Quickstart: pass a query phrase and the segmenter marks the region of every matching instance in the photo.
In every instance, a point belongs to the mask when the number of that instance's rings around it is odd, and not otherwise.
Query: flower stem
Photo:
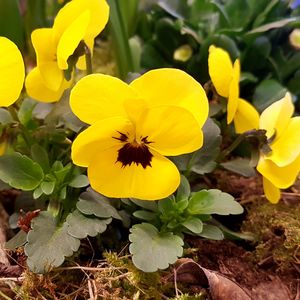
[[[89,49],[86,44],[84,47],[85,54],[86,66],[86,74],[88,75],[93,73],[92,62],[92,58],[90,49]]]

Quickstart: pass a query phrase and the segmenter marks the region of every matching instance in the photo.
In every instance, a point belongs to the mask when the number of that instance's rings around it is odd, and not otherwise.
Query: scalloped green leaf
[[[232,196],[217,189],[212,189],[208,190],[202,190],[198,192],[194,193],[189,201],[188,209],[187,209],[190,214],[215,214],[224,215],[235,214],[239,214],[243,213],[243,208]]]
[[[81,194],[78,201],[76,206],[78,210],[82,213],[86,215],[93,215],[100,218],[108,218],[112,217],[117,219],[121,219],[121,218],[117,211],[110,203],[108,198],[98,193],[90,188],[88,188],[87,191]]]
[[[76,251],[77,251],[80,245],[80,241],[72,236],[68,234],[68,225],[65,221],[62,226],[58,227],[57,226],[55,219],[49,212],[44,211],[39,214],[39,216],[33,219],[31,225],[32,229],[27,236],[27,243],[25,246],[25,254],[28,256],[27,263],[30,270],[36,273],[44,273],[49,271],[54,267],[58,267],[64,262],[65,258],[71,256]]]
[[[44,174],[42,169],[39,164],[38,164],[33,161],[28,157],[19,153],[15,152],[16,153],[0,156],[0,179],[6,183],[7,183],[12,187],[17,189],[21,189],[27,191],[35,189],[41,182],[44,178]]]
[[[69,235],[73,236],[75,238],[82,239],[88,237],[86,236],[91,236],[93,237],[100,233],[102,233],[107,229],[107,225],[111,223],[112,219],[113,218],[104,219],[94,218],[83,215],[80,211],[76,210],[67,216],[66,223],[68,224],[68,228],[67,230]]]
[[[165,232],[163,233],[158,231],[157,228],[150,224],[146,223],[142,223],[133,226],[130,231],[129,239],[131,243],[129,249],[129,250],[132,255],[132,260],[135,266],[139,269],[145,272],[154,272],[160,269],[166,269],[169,265],[173,263],[182,255],[183,251],[183,242],[182,238],[169,232]]]

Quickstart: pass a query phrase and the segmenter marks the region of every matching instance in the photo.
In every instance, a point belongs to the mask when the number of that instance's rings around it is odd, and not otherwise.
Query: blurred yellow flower
[[[259,129],[265,129],[268,140],[270,141],[269,146],[272,150],[267,154],[261,154],[257,167],[258,172],[263,175],[263,185],[265,194],[268,200],[273,203],[277,203],[280,198],[280,189],[284,189],[290,187],[295,181],[300,170],[300,117],[292,117],[294,110],[294,106],[291,99],[291,95],[287,93],[284,98],[272,104],[262,112],[259,122]]]
[[[114,77],[100,74],[89,75],[80,80],[72,90],[70,104],[73,111],[82,121],[92,125],[78,135],[72,146],[72,159],[75,164],[88,168],[88,175],[92,188],[108,197],[132,197],[147,200],[157,200],[168,196],[174,192],[180,183],[180,174],[176,167],[166,156],[173,156],[195,151],[203,145],[203,134],[201,129],[208,116],[208,102],[204,91],[200,84],[184,72],[176,69],[158,69],[148,72],[132,82],[129,85]]]
[[[213,84],[218,94],[223,97],[228,99],[227,110],[227,123],[229,124],[234,121],[236,132],[241,133],[245,131],[258,128],[253,127],[254,124],[258,123],[259,115],[253,106],[245,100],[239,97],[240,66],[239,58],[235,60],[234,64],[232,64],[229,54],[221,48],[216,47],[212,45],[209,49],[208,65],[209,69],[209,74]]]
[[[36,29],[32,34],[32,43],[36,53],[37,63],[37,67],[30,72],[25,83],[28,94],[32,97],[40,101],[47,102],[54,102],[59,100],[64,90],[71,85],[71,80],[66,81],[64,72],[70,68],[69,64],[77,61],[77,68],[86,69],[85,58],[81,43],[82,41],[92,51],[95,37],[102,31],[108,21],[109,12],[109,8],[105,0],[72,0],[63,7],[58,13],[56,17],[52,28],[44,28]]]
[[[0,100],[0,106],[6,107],[11,105],[17,100],[20,95],[23,86],[25,74],[24,64],[22,56],[19,50],[15,44],[8,39],[4,37],[0,37]]]

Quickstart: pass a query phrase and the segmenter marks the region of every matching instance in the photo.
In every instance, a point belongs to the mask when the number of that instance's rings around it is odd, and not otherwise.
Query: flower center
[[[151,166],[151,162],[153,155],[149,150],[148,146],[146,146],[152,142],[147,141],[148,136],[144,137],[141,137],[140,142],[135,139],[131,142],[128,141],[128,135],[124,134],[125,133],[118,132],[120,135],[120,137],[112,137],[124,143],[124,145],[118,150],[118,154],[117,161],[121,163],[123,168],[124,167],[129,166],[133,163],[137,165],[141,164],[144,169],[148,166],[152,167]]]

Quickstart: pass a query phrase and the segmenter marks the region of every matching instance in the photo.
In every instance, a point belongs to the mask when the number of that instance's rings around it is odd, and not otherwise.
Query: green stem
[[[86,66],[86,74],[88,75],[93,73],[92,62],[92,57],[90,49],[89,49],[86,44],[84,47],[85,54]]]
[[[120,8],[120,2],[125,0],[107,0],[110,7],[110,26],[112,34],[114,47],[116,58],[118,65],[119,75],[121,79],[126,79],[128,72],[133,71],[134,69],[134,65],[131,51],[130,46],[128,41],[129,37],[124,19],[124,17]]]
[[[247,134],[247,132],[244,133],[239,135],[237,138],[229,147],[222,151],[221,155],[219,157],[218,161],[221,161],[227,156],[235,149],[236,149],[239,144],[246,138]]]
[[[52,199],[50,199],[47,209],[47,211],[51,213],[54,218],[57,218],[59,216],[60,212],[61,206],[59,202],[59,201]]]

